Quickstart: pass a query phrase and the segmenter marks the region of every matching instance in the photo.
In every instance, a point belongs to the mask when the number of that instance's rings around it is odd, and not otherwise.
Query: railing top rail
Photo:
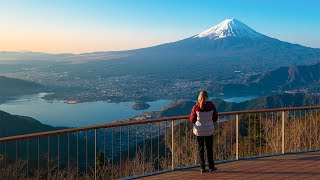
[[[33,138],[47,136],[76,132],[83,131],[105,128],[109,128],[123,126],[127,126],[134,125],[151,123],[158,122],[169,121],[174,120],[189,119],[189,116],[175,116],[171,117],[161,118],[156,119],[144,120],[137,120],[126,122],[116,122],[104,124],[75,128],[69,128],[67,129],[50,131],[37,133],[21,135],[12,136],[0,138],[0,142],[12,141],[17,140]],[[253,113],[260,113],[273,112],[286,111],[303,110],[320,109],[320,106],[307,106],[305,107],[300,107],[280,108],[268,109],[254,110],[234,111],[226,112],[222,112],[218,113],[219,116],[226,115],[244,114]]]

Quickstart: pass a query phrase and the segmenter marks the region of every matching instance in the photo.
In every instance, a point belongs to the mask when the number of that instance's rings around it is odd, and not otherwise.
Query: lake
[[[251,95],[247,96],[240,96],[234,97],[222,96],[218,98],[220,98],[227,102],[233,102],[238,103],[253,99],[259,97],[256,95]]]
[[[138,115],[146,111],[160,110],[171,102],[171,100],[160,100],[152,102],[147,103],[151,106],[146,110],[135,110],[131,107],[135,102],[109,103],[100,101],[96,102],[90,102],[74,104],[68,104],[63,101],[50,101],[42,99],[45,93],[40,93],[35,95],[21,96],[16,100],[0,104],[0,110],[7,112],[11,114],[28,116],[36,119],[42,122],[42,123],[54,126],[59,126],[76,127],[93,125],[107,123],[118,120]],[[247,96],[245,97],[223,97],[221,98],[229,102],[239,102],[255,98],[256,96]]]

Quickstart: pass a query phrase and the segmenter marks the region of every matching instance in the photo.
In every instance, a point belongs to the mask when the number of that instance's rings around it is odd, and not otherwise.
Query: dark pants
[[[200,159],[200,167],[203,169],[205,169],[205,165],[204,150],[204,143],[206,144],[207,154],[208,159],[209,169],[213,169],[214,168],[213,151],[213,136],[197,136],[198,147],[198,151]]]

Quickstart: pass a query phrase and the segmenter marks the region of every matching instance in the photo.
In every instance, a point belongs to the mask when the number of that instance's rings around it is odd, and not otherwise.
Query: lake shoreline
[[[115,103],[102,101],[88,102],[78,102],[74,104],[69,104],[65,101],[55,100],[46,100],[41,98],[48,93],[40,93],[38,94],[18,97],[17,99],[0,104],[0,110],[13,114],[27,116],[34,118],[45,124],[48,124],[53,126],[76,127],[87,126],[91,125],[102,124],[129,119],[133,117],[141,115],[145,112],[154,111],[159,111],[175,100],[161,100],[150,102],[146,102],[151,106],[147,109],[139,110],[132,109],[134,102],[123,102]],[[248,96],[247,99],[252,99],[256,96]],[[238,97],[239,99],[243,100],[247,97]],[[237,100],[237,97],[233,97],[233,101]]]
[[[42,98],[46,100],[53,101],[65,101],[72,100],[77,101],[77,103],[95,102],[99,101],[103,101],[107,103],[112,103],[133,102],[142,102],[146,103],[153,102],[161,100],[170,100],[172,101],[184,99],[185,100],[190,100],[197,99],[197,94],[193,95],[187,95],[179,97],[172,98],[168,97],[164,98],[156,97],[146,97],[136,98],[118,97],[114,97],[94,96],[90,97],[76,96],[68,96],[55,93],[50,92],[52,93],[46,93]],[[253,96],[257,97],[266,95],[266,93],[256,92],[247,92],[237,93],[235,92],[230,94],[216,93],[208,93],[211,94],[216,95],[209,98],[221,98],[219,99],[231,98],[248,97]]]

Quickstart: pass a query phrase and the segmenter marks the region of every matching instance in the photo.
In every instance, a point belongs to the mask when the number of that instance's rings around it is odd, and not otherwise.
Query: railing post
[[[16,139],[16,149],[15,156],[16,154],[15,160],[17,163],[18,159],[18,141]]]
[[[112,157],[111,155],[112,160],[111,163],[112,161],[111,170],[111,175],[113,180],[114,178],[114,129],[112,126],[112,139],[111,137],[112,143]]]
[[[94,156],[95,160],[93,161],[95,162],[94,167],[95,168],[94,171],[94,179],[96,180],[97,178],[97,129],[95,129],[94,134],[94,152],[95,150],[94,154],[95,158]]]
[[[285,154],[285,128],[284,130],[285,126],[285,119],[284,115],[285,117],[285,112],[283,111],[281,112],[282,122],[282,154]]]
[[[47,159],[48,163],[47,161],[48,175],[50,172],[50,136],[48,136],[48,153],[47,157],[48,161]]]
[[[159,172],[160,168],[160,121],[158,124],[158,158],[157,156],[158,164],[158,169],[157,169]]]
[[[77,140],[76,138],[77,143],[76,148],[77,148],[76,152],[77,150],[76,154],[76,158],[77,170],[77,179],[79,179],[79,131],[77,131]]]
[[[58,152],[58,174],[60,170],[60,136],[58,133],[57,138],[57,149],[58,147],[57,152],[58,150],[57,154]]]
[[[130,160],[130,126],[128,126],[128,163]]]
[[[7,141],[4,142],[5,150],[4,148],[5,153],[4,151],[5,155],[4,158],[5,164],[5,168],[7,168]]]
[[[120,142],[119,145],[120,143],[119,150],[119,159],[120,173],[120,179],[122,176],[122,126],[120,126],[120,131],[119,129],[120,133]]]
[[[174,122],[172,119],[172,138],[171,136],[172,140],[172,143],[171,141],[172,145],[171,144],[172,148],[171,146],[172,150],[172,165],[171,169],[174,170]]]
[[[67,170],[70,171],[70,135],[68,132],[67,137],[67,162],[68,160],[67,166]]]
[[[27,170],[27,180],[29,177],[29,140],[28,138],[26,143],[28,144],[26,144],[27,148],[27,158],[26,162]],[[49,172],[48,173],[49,175]]]
[[[86,132],[86,163],[85,168],[86,166],[86,171],[85,171],[87,176],[88,172],[88,129]]]
[[[40,137],[38,137],[38,159],[37,157],[38,161],[38,169],[37,172],[38,170],[37,174],[38,180],[40,176]]]
[[[240,115],[236,114],[236,160],[240,159],[239,158],[239,116]]]

